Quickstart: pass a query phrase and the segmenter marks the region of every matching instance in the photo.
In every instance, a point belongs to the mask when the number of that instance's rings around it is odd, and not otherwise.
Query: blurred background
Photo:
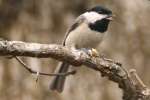
[[[134,68],[147,86],[150,86],[150,80],[149,76],[150,66],[150,2],[149,0],[0,0],[0,37],[10,40],[16,40],[28,42],[46,43],[49,44],[51,43],[60,44],[63,38],[68,27],[72,24],[76,17],[82,13],[88,8],[92,7],[95,5],[103,5],[112,10],[116,16],[114,21],[110,24],[108,36],[100,46],[100,52],[108,57],[113,59],[122,63],[124,68],[129,69]],[[0,57],[0,100],[121,100],[122,95],[122,91],[119,89],[117,84],[109,81],[107,78],[102,78],[99,73],[85,67],[79,67],[76,75],[68,77],[66,82],[64,91],[60,94],[49,90],[49,84],[52,78],[47,76],[41,76],[38,82],[35,81],[36,77],[23,68],[15,59],[8,59],[4,57]],[[22,57],[23,61],[27,63],[33,70],[40,71],[48,73],[52,73],[56,67],[58,62],[56,60],[48,58],[44,58],[40,59],[28,57]]]

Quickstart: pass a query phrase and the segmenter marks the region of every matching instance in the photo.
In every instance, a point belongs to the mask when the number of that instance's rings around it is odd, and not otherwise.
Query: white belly
[[[103,38],[105,33],[95,32],[97,31],[92,31],[89,29],[87,24],[85,23],[84,22],[81,26],[76,29],[75,30],[75,31],[69,33],[68,37],[66,38],[65,45],[70,47],[74,47],[75,46],[77,48],[96,48],[99,43],[100,45],[100,41],[101,42]]]

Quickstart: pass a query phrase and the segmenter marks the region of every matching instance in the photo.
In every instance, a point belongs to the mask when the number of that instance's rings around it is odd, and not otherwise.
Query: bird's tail
[[[51,90],[55,90],[59,92],[62,92],[64,88],[64,84],[65,82],[66,76],[54,76],[53,80],[52,78],[52,83],[50,84],[50,88]],[[57,69],[56,67],[56,73],[66,73],[67,72],[69,68],[69,64],[64,62],[62,62],[58,67]]]

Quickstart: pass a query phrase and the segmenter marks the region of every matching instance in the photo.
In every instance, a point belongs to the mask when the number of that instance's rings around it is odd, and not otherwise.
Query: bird
[[[98,47],[98,46],[102,41],[104,37],[107,32],[110,21],[114,20],[113,19],[113,15],[111,10],[103,6],[99,5],[97,5],[85,11],[84,13],[77,17],[77,18],[70,28],[68,30],[66,33],[66,34],[62,43],[62,45],[69,48],[80,49],[90,49],[94,48],[94,49]],[[54,90],[60,93],[63,91],[65,83],[66,77],[67,76],[54,76],[54,77],[50,85],[50,90]],[[65,62],[61,62],[58,66],[55,71],[57,73],[64,73],[68,72],[69,68],[69,63]]]

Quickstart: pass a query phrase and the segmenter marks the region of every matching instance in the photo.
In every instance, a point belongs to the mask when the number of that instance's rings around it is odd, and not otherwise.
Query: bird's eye
[[[102,11],[98,11],[99,14],[102,14]]]
[[[99,14],[107,14],[107,12],[103,11],[98,11]]]

